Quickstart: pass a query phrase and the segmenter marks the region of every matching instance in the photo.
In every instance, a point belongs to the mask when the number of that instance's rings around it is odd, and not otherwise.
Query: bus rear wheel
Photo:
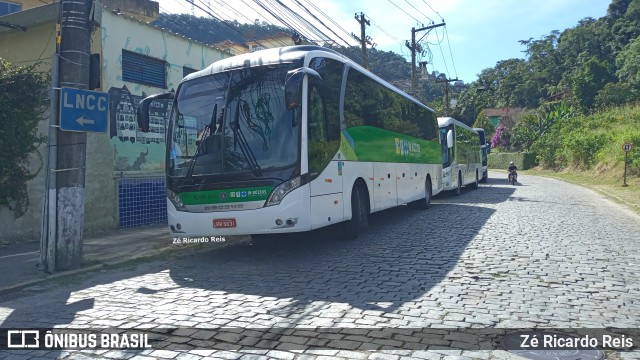
[[[357,184],[353,189],[351,199],[352,218],[344,223],[344,236],[348,239],[357,239],[362,228],[368,227],[368,208],[363,189]]]

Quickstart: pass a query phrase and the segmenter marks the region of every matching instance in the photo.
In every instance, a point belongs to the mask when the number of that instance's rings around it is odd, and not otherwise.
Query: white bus
[[[491,150],[490,143],[486,141],[485,129],[480,128],[472,128],[477,132],[479,137],[479,141],[481,149],[482,172],[482,176],[480,182],[486,183],[488,176],[488,170],[487,157]]]
[[[177,89],[167,132],[166,185],[169,227],[174,236],[251,235],[307,231],[342,222],[346,237],[356,238],[361,228],[367,227],[369,213],[408,203],[427,209],[433,196],[441,190],[442,159],[437,120],[432,110],[335,51],[316,46],[294,46],[258,51],[221,60],[201,71],[187,75]],[[173,96],[169,94],[152,95],[141,101],[138,110],[139,125],[143,132],[148,127],[148,110],[151,100]]]
[[[463,186],[470,185],[471,188],[476,189],[481,178],[483,171],[481,159],[482,157],[480,142],[478,133],[472,128],[457,120],[450,117],[439,117],[438,120],[441,145],[442,145],[443,181],[443,190],[455,190],[456,194],[459,195]]]

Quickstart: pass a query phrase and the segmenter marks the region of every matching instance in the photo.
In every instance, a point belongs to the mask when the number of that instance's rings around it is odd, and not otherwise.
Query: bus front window
[[[288,70],[296,67],[293,63],[282,65],[257,67],[234,70],[194,79],[183,84],[178,92],[169,130],[170,148],[168,155],[168,175],[175,177],[234,174],[241,177],[259,177],[266,171],[296,166],[299,160],[300,127],[297,126],[300,109],[287,110],[284,98],[284,81]]]

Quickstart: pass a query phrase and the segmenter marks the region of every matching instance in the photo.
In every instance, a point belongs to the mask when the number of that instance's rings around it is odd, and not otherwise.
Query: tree
[[[620,52],[616,58],[616,65],[618,69],[616,73],[620,81],[628,83],[633,86],[640,88],[640,36],[639,36],[626,46],[624,50]]]
[[[38,124],[46,110],[49,80],[47,75],[35,71],[35,66],[25,67],[15,67],[8,62],[0,58],[0,148],[4,150],[0,160],[0,206],[5,206],[12,210],[16,218],[24,215],[29,206],[29,199],[27,191],[27,182],[35,177],[39,170],[34,173],[29,170],[29,160],[32,153],[38,154],[37,147],[47,139],[38,132]]]
[[[485,134],[486,138],[490,139],[493,135],[495,132],[495,128],[491,122],[489,118],[484,111],[481,111],[473,125],[474,128],[481,128],[485,130]]]
[[[586,108],[591,108],[594,104],[596,95],[606,84],[615,80],[615,78],[610,67],[604,62],[592,56],[583,63],[582,67],[578,69],[573,78],[573,92],[575,97],[580,105]]]
[[[609,106],[616,106],[631,103],[639,97],[639,92],[628,83],[623,83],[617,82],[615,83],[607,83],[598,93],[595,98],[595,106],[598,108]]]

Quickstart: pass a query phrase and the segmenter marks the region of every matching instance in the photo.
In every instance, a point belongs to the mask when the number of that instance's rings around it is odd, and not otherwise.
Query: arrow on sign
[[[86,119],[82,116],[75,121],[82,126],[86,124],[92,125],[96,122],[95,121],[90,119]]]

